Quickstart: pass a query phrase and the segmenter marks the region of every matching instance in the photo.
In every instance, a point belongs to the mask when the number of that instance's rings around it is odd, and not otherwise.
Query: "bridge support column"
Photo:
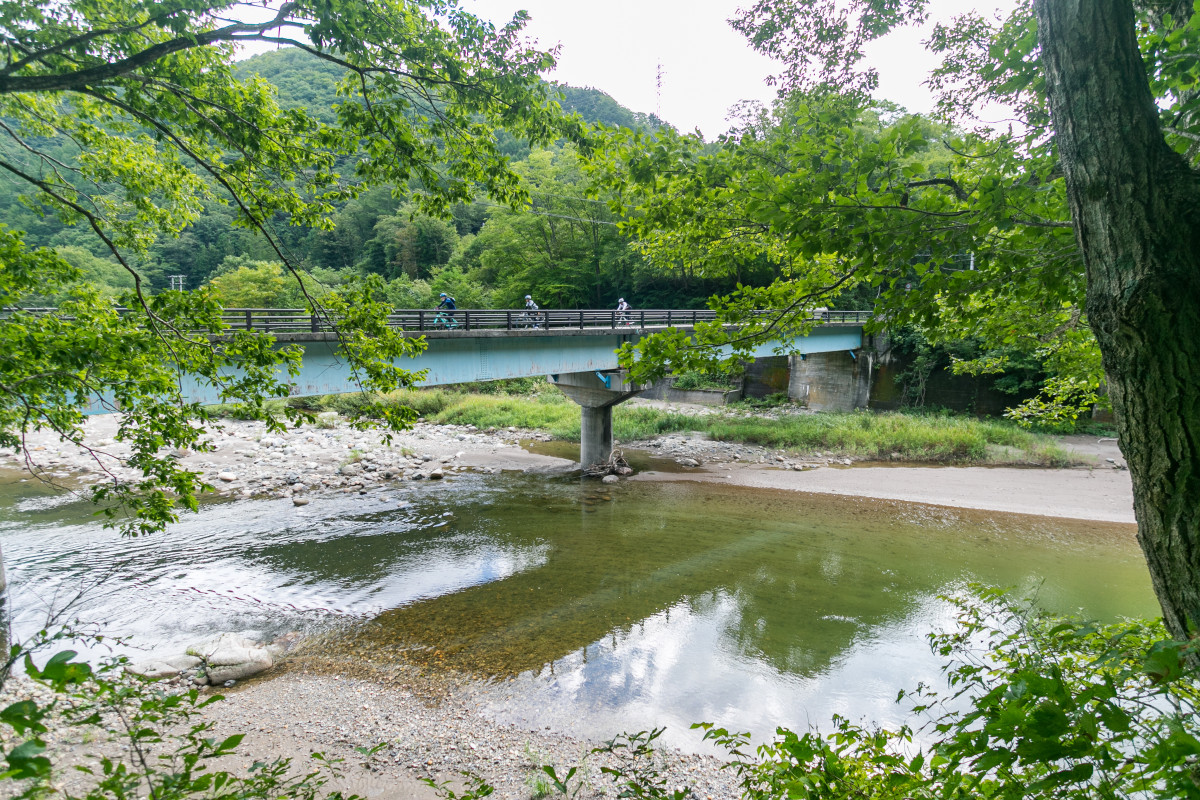
[[[607,460],[613,448],[612,407],[640,393],[645,387],[626,384],[623,372],[597,372],[564,373],[550,376],[550,381],[559,387],[568,397],[581,406],[581,448],[580,463],[584,469]]]

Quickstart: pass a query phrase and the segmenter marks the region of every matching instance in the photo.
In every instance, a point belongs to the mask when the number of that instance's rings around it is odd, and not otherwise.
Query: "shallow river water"
[[[85,505],[64,503],[31,482],[0,484],[0,538],[11,587],[16,632],[25,635],[44,623],[46,610],[82,596],[71,615],[132,637],[132,645],[168,655],[216,631],[333,631],[323,639],[336,657],[405,660],[465,670],[489,679],[475,698],[495,717],[591,734],[708,720],[758,734],[825,721],[832,713],[893,723],[904,711],[893,703],[898,690],[936,679],[939,665],[923,636],[950,623],[952,612],[938,596],[977,582],[1015,588],[1050,609],[1104,618],[1158,613],[1130,525],[1018,517],[907,504],[687,483],[624,482],[612,487],[557,474],[472,475],[360,495],[321,496],[299,509],[286,499],[212,503],[164,534],[130,540],[98,528]]]

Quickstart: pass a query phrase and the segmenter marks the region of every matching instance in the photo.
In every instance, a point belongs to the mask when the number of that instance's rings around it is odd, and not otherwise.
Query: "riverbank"
[[[798,455],[779,452],[713,447],[719,443],[676,436],[629,446],[651,448],[652,453],[669,454],[678,461],[696,462],[697,466],[682,472],[642,471],[629,478],[636,481],[688,480],[758,488],[890,500],[956,508],[1071,519],[1135,524],[1131,480],[1116,442],[1089,437],[1061,437],[1060,445],[1092,463],[1074,468],[912,466],[901,463],[856,462],[819,453]]]
[[[498,724],[479,710],[475,684],[464,678],[405,667],[390,674],[343,674],[337,664],[321,669],[298,658],[261,678],[233,688],[227,701],[210,707],[219,734],[246,733],[243,763],[276,755],[295,755],[301,762],[312,749],[346,759],[346,777],[334,786],[375,798],[434,797],[419,779],[452,780],[462,768],[477,771],[497,787],[498,797],[534,797],[543,764],[562,770],[577,763],[597,742],[586,742],[543,727]],[[625,481],[689,480],[802,492],[856,495],[986,510],[1131,522],[1129,479],[1114,443],[1076,438],[1064,443],[1092,460],[1092,467],[1065,470],[915,467],[898,462],[867,464],[822,452],[789,452],[680,434],[620,445],[650,465]],[[442,426],[423,423],[381,448],[376,435],[356,433],[330,416],[321,423],[277,436],[252,423],[228,421],[217,436],[215,453],[179,453],[180,461],[202,472],[223,496],[289,498],[298,505],[317,493],[385,494],[402,482],[406,491],[417,492],[430,481],[451,480],[460,472],[514,470],[567,474],[578,467],[567,455],[571,448],[542,434],[518,429],[480,430],[468,425]],[[736,797],[736,788],[714,759],[669,751],[670,782],[698,785],[702,797]],[[100,476],[47,437],[32,443],[53,479],[84,485]],[[599,759],[588,758],[591,785],[579,797],[615,795],[609,780],[599,774]],[[90,433],[99,447],[113,449],[106,420],[97,419]],[[366,748],[387,744],[370,758],[355,748]]]
[[[738,486],[876,498],[991,511],[1133,524],[1131,482],[1116,440],[1084,436],[1058,437],[1058,445],[1082,466],[1049,469],[1026,466],[951,467],[907,464],[897,452],[885,462],[859,460],[833,452],[778,449],[738,442],[714,441],[704,433],[675,433],[616,445],[644,455],[652,465],[627,479],[718,481]],[[335,413],[326,413],[315,424],[273,434],[261,423],[226,419],[213,431],[211,452],[173,452],[182,465],[199,472],[217,496],[291,498],[296,505],[305,505],[312,494],[326,492],[375,492],[396,484],[443,479],[461,471],[500,472],[505,470],[567,472],[578,468],[575,448],[554,447],[554,455],[537,450],[553,438],[547,433],[511,427],[481,430],[473,425],[441,425],[423,421],[384,444],[378,433],[354,431]],[[137,478],[122,465],[128,450],[114,440],[116,419],[103,415],[87,422],[88,451],[78,450],[45,431],[27,437],[33,470],[40,478],[69,490],[78,490],[114,477]],[[25,461],[17,454],[0,454],[0,480],[30,480]],[[691,415],[713,413],[711,409],[635,399],[631,404]]]

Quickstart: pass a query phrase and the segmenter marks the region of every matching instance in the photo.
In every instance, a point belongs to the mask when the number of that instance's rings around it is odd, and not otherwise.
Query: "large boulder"
[[[189,655],[182,655],[163,659],[154,659],[126,665],[124,669],[127,673],[153,679],[158,679],[176,676],[185,671],[200,666],[202,662],[200,658]]]
[[[236,634],[228,633],[220,635],[214,639],[187,647],[187,654],[200,658],[204,662],[205,672],[210,683],[215,685],[231,680],[241,680],[269,669],[274,663],[269,651],[259,644]]]

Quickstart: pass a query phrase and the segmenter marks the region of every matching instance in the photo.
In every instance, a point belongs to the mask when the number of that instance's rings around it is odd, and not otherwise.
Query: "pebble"
[[[254,732],[239,749],[247,762],[279,751],[320,750],[330,757],[343,758],[348,768],[368,759],[354,748],[369,748],[384,742],[387,746],[370,758],[372,793],[425,797],[406,786],[416,777],[456,778],[463,770],[477,774],[495,788],[495,799],[530,800],[532,779],[544,775],[542,765],[553,765],[560,775],[573,766],[580,767],[576,777],[583,785],[577,800],[617,797],[621,788],[601,769],[617,765],[613,756],[589,753],[604,741],[586,739],[540,724],[501,722],[478,712],[488,688],[456,674],[423,674],[402,665],[386,680],[306,673],[294,669],[271,680],[255,682],[208,707],[205,717],[216,722],[216,735]],[[736,774],[716,758],[658,746],[653,759],[669,787],[691,787],[694,797],[730,800],[741,797]],[[249,749],[255,742],[269,745],[270,753]],[[604,739],[621,733],[614,729]]]

